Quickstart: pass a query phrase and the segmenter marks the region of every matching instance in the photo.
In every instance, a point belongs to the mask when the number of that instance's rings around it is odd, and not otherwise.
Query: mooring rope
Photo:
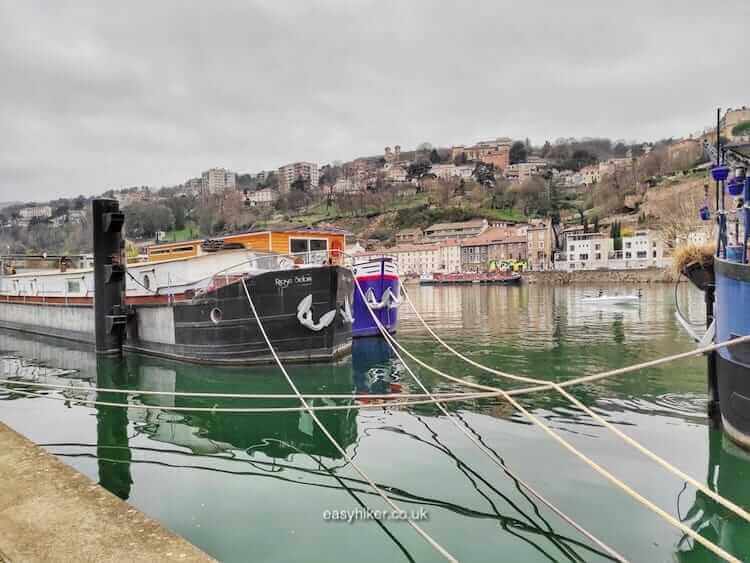
[[[190,407],[151,405],[136,403],[119,403],[72,397],[47,395],[21,389],[4,387],[4,391],[10,394],[18,393],[22,395],[85,405],[126,408],[132,408],[144,410],[164,410],[177,412],[234,413],[241,414],[258,413],[305,412],[309,410],[303,406],[285,407]],[[485,392],[481,393],[465,393],[460,396],[406,401],[396,401],[384,403],[338,405],[308,405],[313,411],[338,411],[376,409],[388,407],[396,407],[434,404],[440,401],[445,402],[456,402],[497,397],[502,395],[498,392]]]
[[[454,426],[461,432],[491,460],[499,467],[506,472],[531,494],[562,519],[618,561],[627,561],[624,557],[559,509],[513,472],[494,455],[458,422],[440,402],[435,402],[437,406]],[[392,338],[366,300],[358,280],[354,278],[355,284],[360,295],[365,303],[370,314],[381,333],[385,336],[395,354],[418,385],[427,395],[431,394],[428,389],[403,359],[399,352],[390,342]],[[500,389],[495,389],[501,396],[505,396],[506,392]]]
[[[101,388],[93,386],[81,386],[29,381],[22,379],[6,379],[0,378],[0,383],[29,386],[72,391],[84,391],[102,393],[112,393],[132,395],[188,397],[197,398],[265,399],[298,399],[295,394],[279,394],[269,393],[253,394],[231,393],[213,393],[145,390],[113,388]],[[348,394],[302,393],[302,396],[308,399],[345,399],[354,400],[377,399],[420,399],[430,396],[423,393],[400,393],[372,394],[360,393]],[[450,398],[454,397],[459,398],[474,395],[464,392],[443,392],[434,394],[435,397]],[[487,396],[497,395],[493,392],[488,392]]]
[[[467,363],[483,370],[505,378],[535,383],[544,383],[559,392],[573,403],[631,445],[676,475],[687,481],[713,499],[744,519],[750,521],[750,514],[730,501],[715,493],[614,427],[564,390],[560,384],[505,373],[479,363],[465,356],[453,348],[438,336],[419,313],[410,298],[407,291],[402,287],[405,300],[426,329],[442,346]],[[740,561],[718,546],[679,521],[606,470],[577,449],[534,416],[506,392],[502,392],[503,397],[530,420],[573,454],[635,499],[700,543],[717,555],[728,561]],[[427,369],[440,376],[476,389],[502,391],[498,388],[469,382],[449,375],[420,361],[408,352],[408,356]],[[407,351],[385,330],[384,335],[395,351],[394,343],[402,350]],[[584,382],[608,376],[603,373],[571,381]],[[645,362],[639,366],[630,366],[627,371],[641,369],[654,362]],[[750,335],[730,342],[736,344],[743,340],[750,340]],[[612,375],[623,370],[610,370]],[[688,355],[695,355],[697,351],[693,351]]]
[[[291,388],[307,411],[312,419],[331,443],[358,474],[367,481],[371,488],[394,510],[400,513],[405,513],[396,503],[392,501],[358,465],[332,435],[310,407],[305,398],[301,396],[298,389],[286,370],[268,336],[258,314],[243,277],[241,280],[248,302],[260,331],[273,357]],[[406,518],[407,523],[440,554],[449,561],[457,563],[457,559],[453,556],[424,530],[411,518]]]
[[[750,523],[750,513],[734,503],[710,489],[638,442],[617,428],[564,389],[558,384],[553,382],[551,387],[564,397],[631,446],[635,448],[670,472],[687,482],[723,506]],[[486,372],[503,377],[508,378],[512,375],[474,361],[452,348],[437,335],[415,308],[406,291],[403,292],[412,310],[423,325],[440,343],[464,361]],[[497,388],[467,382],[467,386],[487,391]],[[544,380],[534,380],[541,384]]]

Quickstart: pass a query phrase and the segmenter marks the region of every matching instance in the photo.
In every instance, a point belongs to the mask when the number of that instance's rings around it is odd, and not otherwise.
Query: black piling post
[[[117,355],[121,353],[127,319],[124,303],[125,283],[125,261],[123,257],[123,246],[122,231],[124,216],[120,211],[118,201],[110,199],[94,199],[92,203],[94,260],[94,277],[95,287],[94,302],[96,353],[104,355]]]
[[[720,401],[716,363],[716,356],[717,352],[714,351],[707,354],[708,380],[708,415],[709,421],[714,428],[718,428],[721,424],[720,405]],[[705,289],[706,319],[706,326],[709,327],[714,320],[715,284],[710,282]]]

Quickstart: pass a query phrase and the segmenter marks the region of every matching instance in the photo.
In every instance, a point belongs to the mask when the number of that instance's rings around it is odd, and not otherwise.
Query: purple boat
[[[355,287],[354,298],[352,337],[378,336],[380,332],[368,309],[368,303],[385,328],[391,333],[395,333],[398,320],[398,308],[400,304],[400,280],[394,258],[386,256],[372,258],[361,258],[353,264],[353,273],[360,285],[367,301],[367,305],[363,300],[359,291]]]

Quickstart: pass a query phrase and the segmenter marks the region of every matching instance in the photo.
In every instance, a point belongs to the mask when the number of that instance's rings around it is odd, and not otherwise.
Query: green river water
[[[385,506],[303,412],[238,414],[176,412],[172,407],[270,407],[299,406],[291,399],[253,400],[136,395],[132,403],[162,407],[147,411],[133,407],[81,405],[76,399],[123,403],[123,395],[82,390],[45,392],[45,398],[24,396],[6,389],[0,391],[0,420],[222,561],[439,561],[443,559],[405,522],[360,519],[349,523],[331,519],[344,511],[385,510]],[[432,405],[388,409],[320,411],[320,419],[364,471],[380,485],[442,545],[461,561],[607,561],[606,557],[581,534],[524,491]],[[672,286],[647,286],[638,305],[586,306],[579,298],[597,293],[594,287],[413,287],[410,292],[417,307],[446,340],[473,359],[513,373],[559,381],[691,349],[694,345],[675,322]],[[707,550],[617,489],[498,398],[454,404],[449,409],[515,473],[581,525],[633,561],[714,561]],[[728,442],[707,420],[705,358],[694,358],[571,389],[575,396],[619,428],[700,481],[744,507],[750,509],[750,457]],[[290,393],[278,368],[224,369],[194,366],[132,355],[123,362],[99,362],[89,349],[4,331],[0,333],[1,376],[90,387],[233,393]],[[643,456],[550,390],[523,398],[522,404],[578,448],[672,515],[743,560],[750,560],[750,526]],[[420,391],[380,338],[355,341],[352,356],[334,365],[290,366],[290,374],[304,393]],[[414,316],[402,304],[398,340],[422,359],[466,380],[510,388],[514,385],[465,365],[430,340]],[[698,323],[703,319],[702,296],[683,284],[677,292],[683,311]],[[468,389],[414,369],[433,391],[464,391]],[[347,400],[313,399],[313,405],[349,404]],[[632,293],[636,287],[607,289]]]

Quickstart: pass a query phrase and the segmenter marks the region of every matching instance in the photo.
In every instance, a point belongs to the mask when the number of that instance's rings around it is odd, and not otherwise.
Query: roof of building
[[[503,243],[515,243],[522,242],[525,244],[527,240],[525,236],[512,235],[514,228],[504,227],[493,227],[488,229],[480,235],[461,241],[461,246],[475,246],[484,245],[492,243],[498,244]]]
[[[435,224],[430,226],[425,229],[425,232],[429,231],[444,230],[454,230],[462,228],[471,228],[484,226],[486,223],[486,219],[474,219],[464,222],[442,223]]]

